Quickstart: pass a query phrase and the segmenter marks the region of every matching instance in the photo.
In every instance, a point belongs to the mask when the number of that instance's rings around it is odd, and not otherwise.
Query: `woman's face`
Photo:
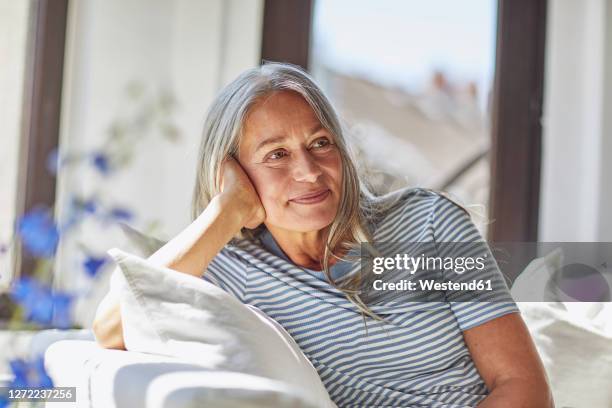
[[[342,175],[341,157],[333,136],[328,130],[324,129],[307,102],[297,93],[286,91],[279,91],[268,95],[255,104],[246,118],[240,143],[238,160],[251,180],[266,211],[266,225],[293,231],[303,232],[318,231],[331,224],[335,217],[340,202]]]

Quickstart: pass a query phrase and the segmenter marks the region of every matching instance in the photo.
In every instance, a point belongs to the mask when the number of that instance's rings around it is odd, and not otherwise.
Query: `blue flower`
[[[109,217],[118,222],[125,221],[130,221],[133,217],[133,216],[132,212],[127,209],[118,207],[114,207],[116,208],[112,208],[109,212]]]
[[[94,153],[92,158],[94,167],[96,167],[98,171],[104,175],[108,175],[109,174],[111,169],[110,166],[109,159],[107,155],[101,152],[96,152],[98,153]]]
[[[100,269],[107,263],[108,259],[104,257],[99,258],[93,257],[87,257],[87,258],[83,265],[88,275],[92,277],[96,276]]]
[[[72,318],[71,307],[74,302],[74,296],[66,293],[56,293],[52,296],[53,300],[53,307],[54,313],[52,323],[53,327],[61,329],[67,329],[72,327]]]
[[[81,207],[83,211],[90,214],[94,214],[96,212],[97,206],[96,202],[92,199],[81,202]]]
[[[24,310],[25,320],[46,326],[50,325],[59,328],[67,328],[71,327],[71,306],[75,297],[68,294],[59,292],[54,293],[48,286],[43,285],[35,279],[28,277],[22,277],[11,289],[10,294],[14,301],[20,305]]]
[[[52,217],[49,209],[44,207],[36,207],[24,215],[20,220],[18,224],[18,232],[25,247],[33,256],[41,258],[52,258],[55,253],[59,239],[59,233]]]
[[[9,387],[12,388],[21,388],[32,387],[49,388],[53,387],[53,382],[46,372],[44,366],[44,360],[42,356],[39,356],[31,361],[27,361],[23,359],[16,359],[9,362],[14,378]]]

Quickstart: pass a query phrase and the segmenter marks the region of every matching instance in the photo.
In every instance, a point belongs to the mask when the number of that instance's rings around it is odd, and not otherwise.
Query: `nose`
[[[317,181],[318,177],[322,174],[322,172],[316,160],[308,150],[304,151],[303,150],[294,154],[292,166],[292,174],[295,181],[302,182],[308,182],[312,183]]]

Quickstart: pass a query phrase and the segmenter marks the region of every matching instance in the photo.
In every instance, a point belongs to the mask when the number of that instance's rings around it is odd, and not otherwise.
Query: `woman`
[[[205,124],[193,204],[193,224],[148,259],[183,273],[201,276],[247,303],[255,305],[281,324],[291,334],[318,371],[333,400],[340,407],[350,406],[495,407],[551,407],[552,401],[543,367],[514,302],[449,302],[402,302],[371,290],[372,275],[349,261],[358,243],[377,241],[412,241],[437,243],[482,240],[464,210],[439,194],[423,189],[408,189],[383,197],[373,197],[359,179],[336,114],[325,96],[306,73],[288,64],[267,64],[244,73],[222,91],[210,109]],[[118,302],[108,296],[100,307],[94,325],[95,336],[103,347],[124,348]],[[501,276],[491,256],[495,277]]]

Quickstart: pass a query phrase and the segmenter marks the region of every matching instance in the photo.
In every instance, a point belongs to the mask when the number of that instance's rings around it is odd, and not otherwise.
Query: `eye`
[[[323,137],[318,139],[312,144],[313,148],[322,148],[330,146],[331,144],[330,140],[326,137]]]
[[[273,160],[271,161],[279,160],[286,156],[288,154],[283,150],[278,150],[271,152],[266,158],[266,160]]]

